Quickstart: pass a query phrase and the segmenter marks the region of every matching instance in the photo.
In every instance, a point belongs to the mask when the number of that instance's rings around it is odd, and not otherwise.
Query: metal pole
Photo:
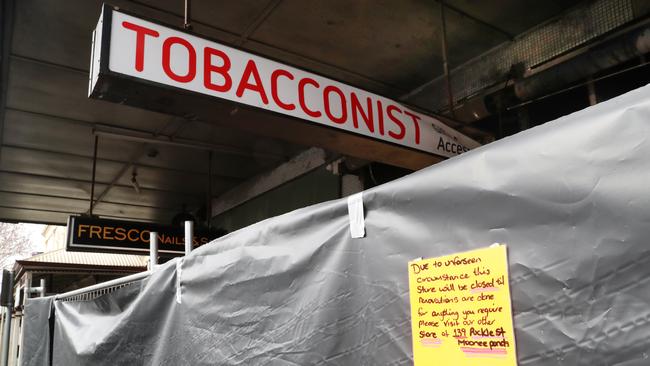
[[[192,250],[193,240],[193,229],[194,223],[195,222],[187,220],[189,221],[185,221],[185,255],[189,255],[190,254]]]
[[[440,1],[441,26],[442,32],[442,46],[443,68],[445,78],[448,97],[449,108],[451,116],[455,119],[454,102],[449,70],[448,59],[448,52],[447,37],[445,16],[444,12],[445,6],[444,1]]]
[[[6,310],[4,326],[2,338],[2,366],[7,366],[8,364],[9,353],[11,326],[12,317],[13,309],[13,296],[9,296],[9,302],[6,307]],[[13,281],[14,273],[10,271],[9,282],[9,288],[13,290]]]
[[[515,105],[510,106],[505,108],[505,110],[509,111],[513,109],[519,108],[532,103],[537,102],[556,95],[587,85],[590,81],[587,81],[576,84],[570,86],[544,95]],[[605,75],[592,79],[591,82],[601,81],[615,76],[623,74],[630,71],[645,67],[650,64],[650,62],[638,65],[637,65]]]
[[[25,300],[22,302],[26,302],[26,299],[30,298],[30,295],[32,291],[31,289],[32,287],[32,277],[31,273],[26,273],[24,277],[24,282],[25,284],[23,290],[23,295]]]
[[[96,177],[97,151],[98,153],[98,142],[99,136],[95,134],[94,145],[93,161],[92,172],[92,178],[91,189],[90,200],[89,215],[91,216],[93,215],[94,199],[94,193]]]
[[[41,278],[40,281],[40,297],[45,297],[46,291],[46,283],[44,278]]]
[[[184,5],[184,22],[183,27],[188,30],[191,29],[191,22],[190,18],[191,6],[191,0],[185,0]]]
[[[153,270],[154,268],[158,263],[158,233],[153,231],[151,232],[150,233],[150,270]]]
[[[211,227],[212,203],[212,168],[213,154],[210,150],[208,158],[208,184],[207,191],[206,214],[206,218],[208,229],[212,228]]]

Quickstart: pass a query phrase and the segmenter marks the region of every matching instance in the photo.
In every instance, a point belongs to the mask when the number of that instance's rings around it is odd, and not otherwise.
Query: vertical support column
[[[40,297],[45,297],[46,293],[46,282],[44,278],[41,278],[40,281],[40,290],[39,288]]]
[[[591,106],[596,105],[598,102],[597,96],[595,88],[595,84],[591,76],[588,80],[587,85],[588,92],[589,104]]]
[[[30,296],[30,295],[32,291],[32,273],[30,272],[24,274],[23,279],[24,283],[25,283],[23,291],[24,300],[22,300],[23,304],[25,304],[28,298],[29,300]]]
[[[11,327],[13,308],[13,296],[9,296],[9,302],[6,307],[6,312],[3,331],[2,340],[2,357],[0,361],[2,366],[8,366]],[[9,282],[9,288],[13,290],[13,283],[14,273],[10,271]]]
[[[212,207],[212,174],[213,156],[213,152],[209,150],[208,161],[208,184],[207,191],[206,214],[206,222],[208,229],[211,229]]]
[[[158,233],[154,231],[153,230],[150,234],[149,243],[150,241],[150,257],[149,264],[150,270],[153,270],[158,263]]]
[[[519,130],[522,131],[527,129],[531,127],[531,123],[530,118],[528,111],[528,107],[527,106],[523,106],[517,109],[517,117]]]
[[[357,175],[350,174],[346,174],[341,176],[341,197],[346,197],[364,190],[364,183],[361,177]]]
[[[500,95],[496,98],[497,116],[497,139],[499,139],[505,137],[503,115],[503,108],[504,108],[501,95]]]
[[[185,222],[185,255],[189,255],[191,253],[193,245],[194,222],[189,220]]]

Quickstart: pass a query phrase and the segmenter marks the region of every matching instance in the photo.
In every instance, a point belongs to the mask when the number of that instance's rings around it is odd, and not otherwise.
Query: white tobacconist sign
[[[111,9],[111,16],[106,19],[103,14],[95,31],[91,70],[91,91],[98,78],[100,58],[108,57],[108,72],[114,73],[195,92],[294,117],[305,121],[339,129],[441,156],[452,157],[480,145],[476,142],[432,117],[415,111],[393,100],[290,66],[142,19]],[[107,47],[103,46],[102,30],[111,29]],[[110,21],[110,28],[101,26],[104,21]]]

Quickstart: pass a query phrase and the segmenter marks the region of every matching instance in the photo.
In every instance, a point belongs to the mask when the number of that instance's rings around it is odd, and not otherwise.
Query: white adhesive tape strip
[[[181,284],[182,266],[182,262],[183,262],[182,258],[178,258],[176,262],[176,302],[180,304],[181,302]]]
[[[348,209],[350,228],[351,238],[361,238],[365,236],[365,225],[363,201],[363,192],[361,192],[356,194],[349,196],[347,200],[348,205]]]

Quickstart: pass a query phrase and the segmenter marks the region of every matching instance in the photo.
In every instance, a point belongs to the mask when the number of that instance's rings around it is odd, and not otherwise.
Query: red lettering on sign
[[[271,85],[272,97],[275,103],[281,108],[285,110],[293,110],[296,108],[294,103],[285,103],[280,100],[278,93],[278,77],[283,76],[290,80],[294,80],[294,76],[289,72],[285,70],[279,69],[274,71],[271,75]]]
[[[340,124],[344,124],[347,119],[347,108],[346,99],[342,91],[338,87],[332,86],[326,86],[323,92],[325,113],[331,121]],[[332,114],[330,106],[330,97],[329,97],[332,92],[338,95],[340,99],[341,109],[341,116],[337,117]]]
[[[298,88],[298,93],[299,103],[303,111],[308,115],[312,117],[317,118],[323,114],[319,111],[315,111],[308,108],[305,102],[305,89],[306,85],[311,85],[317,88],[320,86],[314,79],[308,78],[304,78],[299,81]]]
[[[264,89],[256,64],[254,60],[249,60],[246,65],[243,74],[236,92],[236,95],[241,98],[245,90],[250,90],[256,92],[260,95],[261,99],[264,104],[268,104],[268,98]],[[252,76],[254,80],[253,84],[248,81]]]
[[[369,97],[366,98],[367,103],[367,107],[366,111],[364,111],[356,94],[353,91],[351,94],[351,107],[352,111],[353,123],[355,128],[359,128],[359,120],[358,116],[361,115],[361,117],[364,121],[367,127],[370,132],[374,132],[374,128],[373,111],[371,98]]]
[[[418,144],[420,143],[420,128],[418,120],[422,119],[418,116],[412,113],[407,110],[402,111],[411,118],[413,122],[415,131],[415,143]]]
[[[204,52],[204,73],[203,77],[204,81],[204,86],[208,89],[219,92],[228,92],[232,86],[232,79],[229,73],[231,66],[230,58],[223,52],[217,49],[205,47]],[[212,72],[220,74],[224,79],[223,85],[217,85],[212,82]],[[218,66],[212,63],[214,55],[218,57],[222,60],[222,65]]]
[[[401,120],[394,116],[393,112],[396,111],[402,114],[402,110],[398,107],[394,105],[388,105],[387,110],[388,115],[390,120],[396,124],[399,128],[399,132],[397,133],[389,130],[388,133],[390,136],[396,139],[401,140],[405,137],[405,133],[406,131],[405,126]]]
[[[383,106],[380,100],[377,100],[377,115],[379,131],[380,135],[384,136],[385,132],[384,127],[384,119]]]
[[[160,33],[152,29],[151,29],[128,22],[124,21],[122,24],[124,28],[135,31],[136,33],[136,44],[135,65],[135,69],[140,72],[143,71],[144,65],[144,60],[145,38],[147,36],[158,37]]]
[[[178,82],[186,83],[192,81],[196,74],[196,52],[193,46],[186,40],[179,37],[169,37],[163,42],[162,57],[162,65],[164,71],[169,78]],[[188,56],[188,70],[186,75],[180,75],[175,73],[171,68],[171,47],[174,45],[182,45],[187,50]]]

